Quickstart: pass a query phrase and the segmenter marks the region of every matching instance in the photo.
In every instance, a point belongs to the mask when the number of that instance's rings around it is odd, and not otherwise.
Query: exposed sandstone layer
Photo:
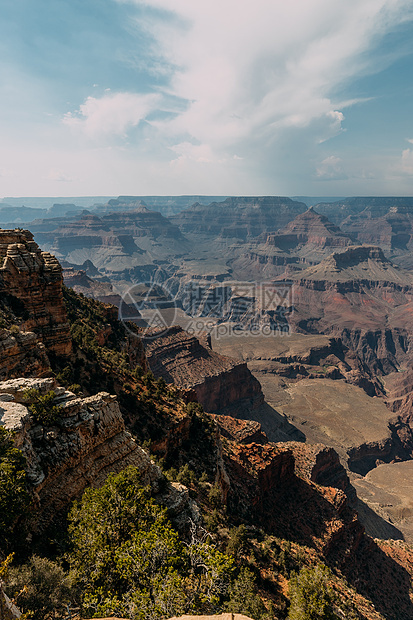
[[[224,462],[229,481],[229,488],[227,492],[227,505],[229,510],[238,516],[270,530],[273,534],[290,539],[309,546],[324,554],[326,558],[339,557],[344,548],[350,548],[355,552],[363,537],[363,529],[349,503],[345,493],[341,489],[322,486],[311,481],[303,473],[303,469],[296,465],[294,455],[290,445],[274,444],[261,445],[252,443],[247,445],[231,444],[224,450]],[[333,453],[329,456],[333,472],[337,470],[336,457]],[[328,470],[328,457],[325,464],[324,475]],[[310,448],[308,456],[311,461],[313,451]],[[303,462],[305,449],[303,445],[301,457]]]
[[[196,520],[197,514],[189,498],[187,489],[181,485],[167,486],[167,490],[161,490],[163,479],[161,471],[151,460],[147,453],[141,449],[126,430],[116,397],[103,392],[87,398],[78,398],[74,394],[54,385],[54,379],[17,379],[12,381],[0,382],[0,423],[16,433],[16,445],[21,449],[27,460],[27,474],[36,502],[36,509],[33,518],[33,531],[39,533],[45,530],[55,517],[67,508],[72,500],[80,496],[86,487],[102,485],[109,472],[118,472],[130,465],[136,466],[141,474],[143,484],[150,484],[155,494],[169,510],[172,517],[183,523],[189,516]],[[24,392],[32,387],[43,393],[53,388],[56,394],[55,402],[62,408],[55,425],[45,426],[36,422],[27,409]]]
[[[319,262],[337,248],[345,248],[353,243],[349,235],[344,233],[324,216],[317,213],[311,208],[306,211],[297,215],[285,228],[277,232],[264,232],[254,244],[250,243],[250,248],[245,250],[230,263],[234,274],[237,278],[261,280],[278,278],[282,275],[286,278],[289,274],[302,270],[308,266]]]
[[[47,252],[42,252],[33,239],[33,235],[28,231],[16,229],[17,230],[0,230],[0,294],[18,299],[23,304],[25,313],[22,328],[26,331],[34,331],[40,338],[48,350],[60,355],[68,355],[71,351],[71,341],[68,323],[62,295],[62,269],[56,258]]]
[[[269,197],[231,197],[220,203],[212,203],[207,206],[196,204],[170,219],[178,225],[183,233],[188,233],[212,236],[230,237],[244,239],[257,237],[264,232],[276,230],[283,227],[298,214],[306,210],[306,205],[288,198],[268,196]]]
[[[189,334],[179,327],[175,326],[171,328],[165,333],[156,338],[144,339],[147,362],[155,376],[162,377],[168,382],[172,382],[180,388],[193,391],[205,410],[211,412],[216,412],[228,407],[247,402],[252,405],[262,403],[262,394],[260,384],[251,374],[246,364],[237,362],[230,358],[222,356],[211,349],[206,342],[202,344],[199,339]]]
[[[290,320],[295,330],[310,333],[327,333],[339,337],[347,348],[356,352],[360,359],[371,368],[375,374],[388,374],[402,366],[410,356],[411,342],[413,287],[413,276],[407,271],[397,268],[384,257],[382,250],[372,246],[349,247],[344,253],[334,253],[318,265],[307,269],[294,279],[293,294],[295,311]]]
[[[268,443],[268,438],[262,430],[261,424],[259,422],[252,420],[243,420],[234,418],[230,416],[211,414],[218,427],[220,434],[224,437],[241,444],[255,443],[262,444]]]
[[[295,461],[295,471],[299,476],[323,486],[330,486],[344,491],[348,496],[355,497],[354,491],[350,486],[350,481],[346,471],[340,461],[338,453],[334,449],[321,444],[306,444],[299,442],[288,442],[283,445],[292,451]]]
[[[105,275],[109,274],[114,279],[124,278],[131,281],[145,280],[159,267],[159,260],[182,253],[187,244],[178,227],[159,213],[141,206],[133,210],[104,214],[100,217],[95,214],[87,212],[77,219],[70,219],[65,222],[57,222],[57,226],[50,228],[50,223],[46,222],[47,228],[45,232],[37,225],[36,240],[59,257],[73,264],[82,264],[86,261],[90,261]]]
[[[46,376],[50,371],[50,367],[45,346],[41,343],[36,335],[32,332],[11,332],[10,330],[0,329],[0,381],[3,380],[21,376],[24,374],[27,376]]]
[[[289,238],[297,244],[307,244],[316,246],[321,248],[328,247],[345,247],[351,244],[351,238],[325,216],[316,212],[311,206],[307,211],[299,215],[293,220],[277,235],[269,235],[266,242],[275,245],[282,244],[283,237],[286,237],[287,243]]]
[[[320,203],[314,206],[316,211],[325,215],[334,223],[344,228],[344,221],[346,218],[359,217],[366,219],[378,218],[385,215],[391,208],[404,209],[413,209],[413,198],[409,197],[382,197],[376,196],[374,197],[353,197],[331,203]]]

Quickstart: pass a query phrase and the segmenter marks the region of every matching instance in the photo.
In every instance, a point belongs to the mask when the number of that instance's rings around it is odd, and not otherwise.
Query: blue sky
[[[413,195],[413,5],[408,0],[235,0],[2,0],[0,6],[0,196],[54,196],[143,194]]]

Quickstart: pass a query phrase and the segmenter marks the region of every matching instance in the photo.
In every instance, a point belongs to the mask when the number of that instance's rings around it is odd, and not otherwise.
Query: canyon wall
[[[195,518],[187,492],[179,486],[165,485],[161,470],[153,463],[148,455],[135,441],[126,429],[116,397],[104,392],[86,398],[78,397],[55,384],[54,379],[28,379],[23,378],[0,382],[0,424],[15,432],[15,442],[26,458],[28,480],[36,503],[32,519],[32,531],[38,534],[45,530],[58,514],[62,514],[74,499],[79,498],[86,487],[102,485],[110,472],[119,472],[129,465],[136,466],[142,477],[142,484],[150,484],[154,493],[170,511],[171,517]],[[56,423],[45,425],[35,420],[29,413],[30,399],[25,398],[25,391],[33,388],[44,394],[53,389],[56,395],[54,403],[61,408]]]
[[[69,355],[71,351],[71,342],[69,326],[63,301],[62,286],[62,269],[56,258],[47,252],[42,252],[38,246],[33,240],[33,236],[29,231],[18,229],[14,230],[0,230],[0,296],[17,299],[23,304],[23,311],[21,327],[23,331],[34,331],[45,345],[48,350],[58,355]]]
[[[156,377],[162,377],[168,382],[172,382],[179,387],[193,392],[206,411],[211,412],[216,412],[231,406],[235,406],[247,403],[252,406],[261,404],[263,398],[260,384],[252,375],[245,363],[241,363],[213,351],[208,344],[207,340],[203,343],[196,337],[191,335],[178,326],[174,326],[165,333],[156,338],[144,339],[144,343],[147,361],[150,368]]]

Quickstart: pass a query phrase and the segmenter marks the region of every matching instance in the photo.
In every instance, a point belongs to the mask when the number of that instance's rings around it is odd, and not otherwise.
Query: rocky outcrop
[[[250,249],[245,250],[230,263],[235,276],[239,278],[260,280],[278,278],[282,275],[286,278],[289,274],[299,271],[319,262],[337,248],[343,249],[352,244],[352,239],[324,216],[317,213],[311,208],[298,215],[283,229],[277,232],[263,233],[254,244],[250,243]]]
[[[361,360],[373,368],[375,372],[387,373],[395,369],[406,356],[410,345],[410,331],[411,317],[410,307],[413,297],[413,278],[411,273],[396,267],[384,256],[381,249],[373,246],[348,247],[343,253],[334,253],[318,265],[307,269],[296,277],[292,276],[294,281],[293,294],[295,311],[290,318],[296,330],[313,333],[326,333],[340,337],[344,345],[349,349],[355,351]]]
[[[339,227],[334,224],[325,216],[317,213],[312,207],[305,212],[299,215],[293,220],[281,231],[277,234],[271,234],[267,236],[267,244],[276,246],[282,249],[289,249],[302,245],[308,245],[315,246],[319,248],[344,248],[352,244],[350,236],[341,231]]]
[[[23,332],[0,329],[0,381],[21,376],[24,374],[27,376],[44,376],[50,373],[50,366],[45,347],[33,332]]]
[[[293,482],[294,474],[294,458],[292,452],[287,447],[268,444],[263,445],[252,443],[246,445],[233,443],[227,450],[223,458],[230,483],[227,498],[228,509],[240,517],[251,518],[252,514],[263,523],[272,519],[268,511],[270,503],[276,500],[283,490]]]
[[[139,207],[144,206],[157,211],[168,217],[185,209],[196,203],[208,204],[212,201],[223,201],[227,196],[212,196],[190,195],[184,196],[120,196],[116,199],[111,199],[105,204],[99,204],[94,206],[93,211],[98,214],[112,213],[121,211],[134,210]]]
[[[413,275],[409,272],[396,267],[385,257],[381,248],[371,245],[351,246],[341,252],[333,252],[318,265],[309,268],[300,275],[302,279],[320,282],[324,281],[342,283],[351,283],[355,286],[358,282],[363,283],[389,285],[393,284],[399,289],[407,291],[413,284]],[[348,285],[344,290],[351,290]]]
[[[340,462],[339,456],[334,449],[321,444],[307,444],[299,442],[288,442],[283,445],[291,450],[294,457],[296,474],[303,478],[320,485],[332,487],[340,489],[350,496],[355,499],[354,489],[350,486],[350,481],[346,471]]]
[[[407,197],[376,197],[354,197],[330,203],[319,203],[314,207],[316,211],[326,216],[334,223],[340,226],[347,232],[347,228],[344,227],[344,219],[352,217],[364,217],[364,219],[378,218],[385,215],[392,208],[413,209],[413,198]]]
[[[35,533],[43,532],[56,516],[60,514],[89,486],[101,486],[110,472],[118,472],[130,465],[137,467],[141,474],[143,484],[150,484],[155,495],[169,510],[170,514],[178,523],[186,521],[190,517],[197,520],[197,512],[189,498],[187,489],[178,484],[174,486],[166,485],[161,471],[126,430],[116,397],[104,392],[87,398],[78,397],[55,384],[54,379],[16,379],[0,383],[0,424],[15,432],[15,445],[21,449],[27,460],[27,474],[35,501],[32,529]],[[45,426],[30,416],[25,393],[28,389],[37,389],[41,394],[53,389],[56,395],[54,403],[61,408],[56,423]]]
[[[247,403],[251,405],[260,404],[263,398],[259,382],[253,377],[245,363],[240,363],[228,357],[223,356],[215,352],[208,346],[206,341],[204,346],[198,338],[189,334],[179,327],[175,326],[156,338],[143,338],[148,365],[156,377],[163,377],[168,383],[173,383],[179,387],[193,392],[206,411],[213,412],[220,411],[228,407]]]
[[[85,240],[92,240],[95,246],[104,245],[112,245],[119,242],[127,252],[130,244],[130,251],[143,251],[134,245],[133,238],[148,236],[155,238],[162,236],[178,238],[182,238],[179,229],[158,212],[149,210],[144,206],[136,206],[133,210],[110,212],[101,216],[91,213],[86,213],[77,220],[68,222],[59,227],[54,233],[57,244],[63,248],[64,244],[71,243],[85,244]]]
[[[290,539],[311,547],[322,553],[329,560],[345,565],[347,553],[355,554],[362,540],[364,531],[343,490],[313,482],[308,476],[320,479],[334,481],[342,486],[347,486],[345,472],[339,472],[334,452],[330,454],[320,446],[307,452],[305,445],[297,449],[299,464],[295,463],[295,444],[273,444],[261,445],[252,443],[247,445],[229,444],[224,450],[224,462],[229,481],[227,496],[227,510],[239,518],[263,527],[275,535]]]
[[[36,226],[36,240],[44,247],[55,254],[59,259],[63,259],[74,265],[81,265],[91,260],[100,272],[113,278],[119,278],[122,273],[124,279],[137,282],[135,269],[143,270],[146,277],[164,261],[164,257],[182,253],[187,244],[178,227],[159,213],[142,206],[129,211],[110,212],[101,216],[87,212],[77,219],[69,218],[65,221],[56,221],[56,226],[52,227],[50,219]]]
[[[199,204],[195,204],[188,209],[173,217],[172,221],[178,225],[184,234],[188,233],[212,236],[233,237],[243,239],[258,237],[261,233],[281,229],[298,214],[306,210],[306,205],[284,197],[267,196],[269,197],[231,197],[220,203],[212,203],[206,206]]]
[[[263,431],[260,423],[253,420],[247,420],[237,419],[230,416],[211,414],[218,428],[221,435],[235,442],[242,444],[256,443],[260,444],[264,444],[268,443],[268,439]]]
[[[28,231],[16,229],[17,230],[0,230],[0,294],[6,297],[19,300],[24,307],[23,320],[21,326],[24,331],[34,331],[45,345],[48,350],[58,355],[69,355],[71,351],[71,341],[68,323],[62,295],[62,269],[56,258],[47,252],[42,252],[38,246],[33,240],[33,235]]]

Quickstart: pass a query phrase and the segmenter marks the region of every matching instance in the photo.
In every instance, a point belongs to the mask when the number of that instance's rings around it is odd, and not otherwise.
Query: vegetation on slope
[[[218,450],[216,425],[197,403],[185,403],[181,393],[147,371],[139,338],[130,335],[118,321],[112,308],[65,289],[64,294],[75,351],[69,359],[49,356],[53,370],[61,384],[80,390],[87,395],[103,390],[117,394],[126,422],[136,438],[150,450],[164,470],[166,477],[186,485],[192,498],[197,501],[203,516],[202,527],[187,535],[177,532],[161,507],[154,503],[148,491],[141,487],[135,471],[127,470],[118,476],[111,476],[101,490],[88,490],[70,512],[68,528],[61,522],[53,535],[58,544],[36,548],[37,555],[30,555],[34,549],[27,540],[27,558],[20,554],[10,572],[8,587],[18,603],[35,618],[63,618],[68,604],[80,610],[83,616],[113,614],[139,618],[164,618],[177,613],[230,611],[247,614],[256,620],[267,618],[383,618],[368,601],[350,587],[338,569],[328,572],[322,565],[322,558],[312,549],[275,536],[255,526],[252,521],[240,522],[239,515],[230,513],[223,501],[221,487],[216,483]],[[9,547],[2,545],[3,553],[14,544],[10,530],[26,506],[24,464],[20,453],[9,453],[14,449],[7,436],[5,452],[1,454],[1,465],[7,469],[6,484],[0,485],[0,507],[5,519]],[[20,323],[17,314],[4,306],[2,317],[7,326]],[[40,414],[48,413],[50,402],[38,403]],[[314,598],[312,608],[302,604],[309,596]]]

